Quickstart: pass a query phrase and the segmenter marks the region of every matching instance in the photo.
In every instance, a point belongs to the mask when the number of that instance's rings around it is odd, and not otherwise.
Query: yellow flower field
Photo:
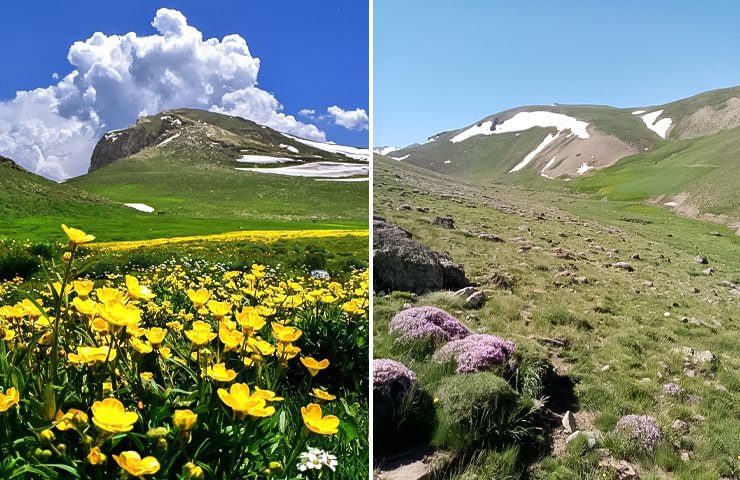
[[[368,230],[253,230],[251,231],[239,231],[208,235],[194,236],[187,236],[135,241],[126,241],[91,244],[92,248],[108,251],[116,251],[131,250],[139,248],[172,245],[194,242],[218,242],[242,240],[268,243],[280,240],[339,237],[351,236],[358,237],[368,237]]]
[[[77,257],[81,244],[91,248],[85,262],[99,249],[127,249],[173,242],[273,239],[288,236],[368,235],[350,231],[237,232],[221,235],[95,245],[93,235],[63,226],[70,242],[60,261],[49,264],[47,284],[6,283],[3,291],[24,292],[21,300],[0,306],[0,478],[117,478],[120,473],[135,478],[283,478],[360,478],[367,473],[367,382],[367,350],[368,274],[363,269],[341,279],[288,277],[272,266],[255,264],[245,270],[232,270],[223,264],[182,260],[96,281],[85,278]],[[326,469],[301,467],[309,453],[322,452]]]

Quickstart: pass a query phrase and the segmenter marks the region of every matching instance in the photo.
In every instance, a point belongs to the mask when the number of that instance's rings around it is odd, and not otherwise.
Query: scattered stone
[[[652,287],[654,286],[654,282],[652,281],[644,281],[643,284],[643,286],[648,287]]]
[[[720,232],[716,231],[712,231],[711,233],[710,231],[710,235],[718,237],[722,237],[722,234]]]
[[[688,423],[685,422],[679,419],[678,419],[673,422],[672,426],[673,430],[682,435],[688,433],[690,428]]]
[[[373,221],[373,257],[375,267],[373,273],[375,291],[403,291],[419,293],[444,289],[455,290],[469,285],[463,267],[452,260],[448,255],[436,252],[413,240],[411,234],[397,226],[379,219]]]
[[[492,272],[487,278],[488,283],[500,289],[505,290],[511,290],[514,286],[515,280],[505,274],[497,272]]]
[[[695,259],[696,263],[703,264],[708,264],[709,262],[707,257],[706,256],[698,255]]]
[[[416,207],[416,210],[419,212],[423,213],[427,213],[431,210],[427,207]]]
[[[561,422],[564,428],[565,432],[571,434],[577,430],[576,421],[575,417],[572,412],[566,411],[562,418]]]
[[[601,372],[606,372],[610,370],[611,368],[611,366],[609,365],[605,365],[601,368]]]
[[[437,216],[431,221],[433,225],[439,226],[445,229],[455,229],[454,223],[454,219],[450,216],[443,217]]]
[[[684,462],[690,462],[693,458],[694,456],[693,452],[689,451],[681,451],[680,454],[680,459]]]
[[[704,351],[697,351],[689,347],[675,347],[671,350],[682,355],[684,366],[684,372],[687,376],[694,377],[701,374],[712,374],[716,371],[718,364],[718,358],[714,353],[708,350]]]
[[[630,257],[634,260],[641,260],[641,259],[640,255],[636,253],[637,254],[634,254]]]
[[[497,243],[504,242],[504,239],[496,235],[492,234],[484,233],[478,234],[478,238],[482,240],[489,241]]]
[[[406,204],[403,204],[398,207],[399,210],[412,210],[412,207],[410,205]]]
[[[630,264],[626,262],[617,262],[613,264],[612,263],[612,267],[622,269],[630,272],[634,271],[634,267]]]
[[[485,304],[487,297],[483,292],[477,291],[466,298],[466,306],[469,308],[478,308]]]
[[[591,431],[584,431],[576,430],[567,437],[565,442],[568,444],[572,442],[576,438],[582,436],[587,439],[587,446],[590,448],[594,448],[597,442],[598,438],[598,433]]]
[[[555,247],[552,251],[554,256],[557,258],[568,260],[576,260],[576,255],[560,247]]]
[[[589,283],[589,281],[587,277],[583,276],[573,276],[575,277],[571,277],[571,282],[578,285],[585,285]]]
[[[714,273],[714,269],[710,267],[703,270],[702,271],[703,274],[707,275],[711,275]]]
[[[477,288],[473,286],[468,286],[454,292],[454,296],[466,298],[471,295],[477,292],[478,292]]]
[[[665,311],[663,315],[665,318],[669,318],[671,316],[670,312],[666,311],[666,313]]]
[[[695,294],[700,293],[700,289],[699,289],[696,287],[692,287],[691,292]]]
[[[669,395],[679,395],[682,391],[683,389],[678,385],[674,383],[668,383],[663,385],[663,392]]]

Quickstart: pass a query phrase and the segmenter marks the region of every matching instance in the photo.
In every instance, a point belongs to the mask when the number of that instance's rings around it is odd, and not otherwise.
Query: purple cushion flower
[[[492,335],[482,334],[472,334],[460,339],[454,340],[446,344],[435,353],[434,359],[439,362],[456,361],[458,373],[470,373],[489,370],[497,366],[503,365],[513,360],[516,347],[514,343]]]
[[[373,395],[376,400],[390,400],[394,402],[398,402],[406,396],[416,382],[417,378],[414,372],[401,363],[390,359],[375,359],[373,362]]]
[[[650,416],[630,415],[626,415],[619,420],[615,428],[615,432],[623,434],[635,441],[640,448],[646,451],[651,451],[662,438],[662,434],[659,426],[654,418]]]
[[[467,328],[453,316],[438,308],[426,306],[406,309],[395,315],[391,321],[389,327],[390,334],[396,335],[396,343],[407,343],[417,340],[432,340],[436,342],[445,342],[467,336],[469,332]]]

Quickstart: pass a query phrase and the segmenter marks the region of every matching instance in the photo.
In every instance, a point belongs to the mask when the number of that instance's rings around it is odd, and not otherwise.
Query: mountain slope
[[[124,223],[137,224],[144,228],[148,221],[145,215],[103,198],[70,186],[56,183],[27,171],[8,158],[0,157],[0,237],[31,238],[49,240],[53,238],[64,239],[59,224],[96,226],[100,224],[119,224]],[[103,228],[100,233],[106,238],[106,233]]]
[[[368,182],[361,179],[368,169],[366,154],[360,149],[309,141],[286,135],[244,119],[198,110],[178,109],[143,118],[130,128],[105,134],[96,148],[89,174],[69,180],[68,184],[121,203],[139,204],[150,209],[164,221],[180,217],[211,222],[224,220],[238,224],[240,228],[253,228],[263,225],[315,224],[331,226],[342,225],[352,226],[367,225]]]
[[[721,216],[714,219],[733,225],[740,217],[740,210],[731,180],[737,177],[737,146],[735,141],[740,125],[740,86],[707,92],[663,105],[626,108],[603,106],[560,105],[520,107],[492,115],[464,128],[434,135],[425,144],[415,144],[390,153],[389,157],[450,175],[483,182],[512,183],[538,188],[562,188],[562,184],[553,179],[576,180],[566,185],[582,191],[589,191],[608,198],[638,200],[659,200],[669,197],[664,203],[676,202],[684,214]]]
[[[434,306],[446,310],[474,332],[495,335],[516,343],[518,352],[541,352],[553,366],[555,388],[545,388],[546,409],[561,415],[571,410],[579,430],[595,432],[603,439],[595,451],[564,446],[567,436],[558,417],[553,426],[543,425],[544,444],[521,443],[518,466],[507,472],[513,478],[602,478],[600,462],[613,464],[626,459],[643,478],[707,479],[732,478],[726,465],[735,465],[740,427],[740,344],[734,340],[740,332],[738,309],[740,302],[740,239],[721,227],[677,216],[671,211],[626,201],[602,201],[591,196],[504,184],[484,185],[376,156],[374,167],[374,213],[410,232],[415,240],[434,250],[446,253],[464,266],[466,275],[487,298],[485,305],[474,306],[447,291],[424,295],[376,295],[374,301],[374,357],[398,360],[416,373],[420,387],[432,398],[442,398],[438,391],[449,379],[431,357],[405,347],[388,328],[391,317],[409,306]],[[667,439],[665,448],[654,454],[631,455],[608,438],[620,418],[629,413],[656,417]],[[500,478],[495,474],[476,474],[476,462],[464,462],[454,473],[440,478]],[[674,422],[680,417],[690,426],[690,444],[673,440]],[[685,351],[711,352],[712,364],[703,369],[686,359]],[[450,215],[454,220],[454,229],[441,228],[429,220]],[[673,396],[664,385],[670,383],[681,387],[680,395]],[[628,262],[633,271],[613,266],[618,262]],[[707,256],[708,266],[696,262],[696,255]],[[446,413],[441,399],[435,408],[438,415]],[[490,235],[497,235],[502,241],[490,242]],[[616,478],[606,469],[606,478]]]

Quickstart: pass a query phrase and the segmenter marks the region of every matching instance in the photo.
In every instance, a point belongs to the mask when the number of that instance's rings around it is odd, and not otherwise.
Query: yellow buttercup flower
[[[281,323],[272,323],[272,331],[275,338],[279,341],[285,343],[290,343],[294,342],[300,338],[302,334],[302,331],[296,328],[280,324]]]
[[[210,297],[210,293],[206,288],[201,288],[196,291],[192,289],[188,289],[187,293],[188,297],[196,308],[198,308],[206,304]]]
[[[132,476],[141,477],[145,475],[152,475],[159,471],[160,465],[157,459],[151,455],[141,459],[140,454],[134,451],[125,451],[118,455],[113,454],[113,458],[120,467]]]
[[[236,320],[241,326],[245,334],[250,336],[265,326],[266,322],[263,316],[259,312],[257,308],[250,306],[246,306],[240,311],[236,313]]]
[[[188,409],[181,410],[175,410],[173,417],[173,425],[177,428],[187,431],[192,429],[196,424],[198,415]]]
[[[77,295],[83,299],[87,298],[91,292],[94,286],[94,282],[90,280],[77,280],[72,283],[73,288]]]
[[[102,401],[98,401],[94,402],[91,408],[93,415],[93,422],[101,431],[111,433],[129,432],[138,419],[137,413],[133,412],[127,412],[123,404],[115,398],[107,398]]]
[[[258,417],[267,417],[273,415],[275,411],[274,407],[266,405],[266,399],[250,394],[249,388],[246,384],[236,383],[231,385],[229,392],[221,387],[217,392],[222,401],[231,408],[236,415],[240,417],[247,415]]]
[[[139,375],[142,380],[147,381],[152,381],[154,377],[153,373],[151,372],[141,372],[140,375]]]
[[[85,425],[88,421],[88,417],[85,412],[72,408],[71,408],[64,414],[60,409],[57,413],[55,418],[56,424],[55,426],[58,430],[63,431],[69,430],[74,428],[78,425]]]
[[[211,326],[205,322],[201,321],[197,321],[192,324],[191,330],[185,331],[186,336],[195,346],[205,346],[217,336],[217,334],[211,331]]]
[[[144,333],[149,341],[153,346],[157,346],[161,344],[164,340],[164,339],[167,334],[167,330],[159,327],[154,327],[147,329]]]
[[[255,392],[254,390],[253,396],[264,399],[268,402],[277,402],[285,399],[282,397],[276,396],[275,392],[269,390],[265,390],[258,388],[260,387],[255,387]]]
[[[149,300],[155,297],[155,296],[147,286],[141,285],[138,279],[130,275],[126,275],[125,281],[129,296],[134,299],[139,300]]]
[[[317,376],[318,372],[328,367],[330,363],[328,359],[318,361],[311,357],[302,357],[300,360],[303,365],[308,369],[311,376]]]
[[[19,393],[17,389],[13,387],[9,387],[4,393],[0,392],[0,413],[7,411],[14,406],[18,405],[19,401]]]
[[[300,348],[288,343],[279,342],[277,349],[277,355],[280,359],[285,360],[289,360],[295,357],[301,350]]]
[[[120,290],[108,287],[102,287],[95,290],[96,297],[100,303],[106,304],[119,303],[123,301],[124,294]]]
[[[227,369],[224,363],[219,363],[209,366],[206,370],[206,375],[214,380],[221,382],[228,382],[233,381],[236,376],[236,372],[231,369]]]
[[[78,353],[69,353],[68,356],[69,361],[75,364],[84,364],[91,366],[99,362],[105,362],[107,358],[111,361],[115,359],[117,354],[116,349],[112,349],[108,346],[95,347],[81,346],[76,349]]]
[[[75,245],[79,245],[92,242],[96,238],[92,235],[86,234],[84,231],[74,228],[62,224],[61,227],[69,239],[70,244]]]
[[[312,396],[320,400],[328,401],[332,401],[336,399],[336,396],[333,395],[322,389],[318,388],[313,388],[311,393],[311,397]]]
[[[231,313],[232,305],[228,302],[222,302],[211,300],[207,302],[207,306],[213,315],[218,318],[222,318]]]
[[[321,406],[314,403],[312,403],[307,406],[301,408],[301,413],[304,423],[308,429],[315,433],[326,435],[332,435],[337,433],[340,420],[336,416],[332,415],[323,416]]]
[[[121,303],[107,303],[99,307],[99,313],[104,320],[115,329],[129,326],[136,327],[141,321],[141,311],[133,305],[125,305]]]
[[[94,316],[97,312],[97,303],[93,300],[88,298],[84,299],[80,296],[73,299],[71,303],[72,307],[78,312],[83,315],[90,316]]]
[[[244,339],[244,335],[240,332],[236,330],[230,330],[224,326],[220,326],[219,331],[219,338],[225,346],[225,351],[238,350],[242,346]]]
[[[92,447],[87,457],[87,461],[92,465],[100,465],[104,464],[107,458],[105,454],[102,453],[99,447]]]
[[[147,354],[152,352],[153,348],[150,344],[145,342],[138,338],[134,338],[136,337],[130,339],[131,346],[138,352],[142,354]]]

